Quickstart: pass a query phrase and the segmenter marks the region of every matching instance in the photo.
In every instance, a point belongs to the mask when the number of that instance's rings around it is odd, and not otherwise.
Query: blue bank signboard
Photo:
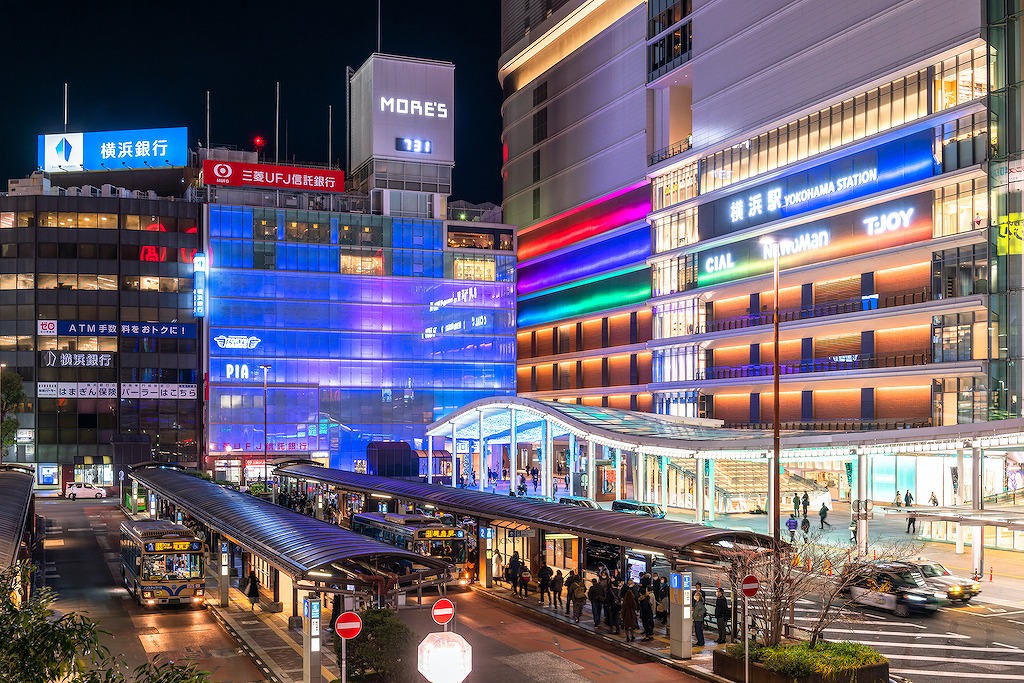
[[[187,166],[188,136],[186,127],[153,129],[49,134],[38,136],[38,166],[42,170],[50,173],[105,170],[150,169]]]

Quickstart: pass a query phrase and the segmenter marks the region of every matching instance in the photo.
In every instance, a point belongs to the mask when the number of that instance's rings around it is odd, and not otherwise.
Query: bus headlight
[[[143,593],[143,597],[144,599],[148,599],[153,597],[153,592],[151,591],[145,591],[144,589]]]
[[[202,603],[203,601],[203,597],[201,596],[195,596],[197,597],[193,597],[192,602],[195,603]]]
[[[206,593],[204,593],[204,589],[200,588],[195,590],[195,595],[198,596],[202,596]]]

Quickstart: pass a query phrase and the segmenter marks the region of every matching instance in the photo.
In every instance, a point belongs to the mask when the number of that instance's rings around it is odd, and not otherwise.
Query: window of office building
[[[653,179],[652,183],[653,191],[653,210],[659,210],[696,197],[698,193],[698,164],[694,163],[684,167],[677,169]]]
[[[382,250],[370,251],[353,248],[342,250],[340,258],[340,272],[344,274],[367,275],[384,275],[384,258]]]
[[[965,52],[934,66],[934,111],[940,111],[987,96],[988,86],[986,68],[986,47],[978,47],[971,51]]]
[[[697,254],[689,254],[671,259],[657,264],[652,268],[653,278],[653,296],[662,296],[682,291],[686,291],[697,287],[698,267]]]
[[[989,293],[988,244],[977,244],[934,252],[932,260],[932,298],[950,298]]]
[[[692,22],[689,21],[651,41],[647,46],[648,60],[648,81],[653,80],[670,71],[689,60],[693,43],[692,34]]]
[[[935,207],[933,213],[933,237],[940,237],[967,232],[985,227],[988,222],[987,180],[983,179],[974,179],[946,186],[935,191]]]
[[[647,5],[648,11],[648,39],[652,38],[676,24],[692,12],[692,0],[650,0]]]
[[[655,252],[660,253],[698,242],[698,233],[697,228],[698,212],[696,206],[654,220],[653,224],[655,240]]]
[[[538,111],[533,114],[533,144],[537,144],[548,137],[548,122],[547,109],[545,108]]]
[[[496,274],[495,261],[493,256],[478,256],[456,255],[453,262],[453,278],[458,280],[496,281]]]
[[[703,332],[704,328],[706,311],[704,302],[698,299],[688,299],[658,306],[655,311],[655,321],[656,327],[655,338],[661,339]]]
[[[653,351],[652,357],[653,365],[653,382],[693,381],[702,374],[705,368],[705,353],[697,344],[690,344]]]

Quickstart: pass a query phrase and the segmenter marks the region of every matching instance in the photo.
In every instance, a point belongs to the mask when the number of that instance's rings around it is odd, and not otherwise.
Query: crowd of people
[[[624,635],[625,641],[652,641],[657,627],[664,628],[667,635],[669,608],[669,587],[667,577],[663,579],[657,572],[641,574],[638,581],[629,576],[623,581],[617,569],[602,568],[589,580],[581,573],[569,568],[564,575],[562,569],[552,569],[542,557],[535,576],[516,550],[505,564],[499,551],[494,553],[493,578],[508,585],[515,597],[529,600],[535,583],[537,603],[543,607],[562,611],[576,623],[580,623],[588,604],[594,629],[607,629],[612,635]],[[722,589],[718,589],[714,606],[708,609],[702,585],[698,582],[692,592],[693,606],[693,635],[697,646],[705,646],[704,623],[709,616],[714,616],[718,631],[717,643],[726,643],[726,632],[733,608]]]

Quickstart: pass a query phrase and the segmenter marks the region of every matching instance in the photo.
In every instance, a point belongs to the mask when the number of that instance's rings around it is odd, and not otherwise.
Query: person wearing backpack
[[[529,592],[529,584],[532,579],[532,575],[528,567],[524,565],[520,571],[519,578],[519,582],[521,593],[521,597],[528,598]]]
[[[550,589],[551,578],[553,573],[551,568],[547,565],[545,560],[541,558],[541,565],[538,571],[539,603],[544,606],[546,594],[549,604],[553,604]]]
[[[579,578],[573,585],[571,596],[572,608],[572,615],[575,623],[579,623],[587,598],[587,589],[582,578]]]
[[[587,596],[590,601],[595,629],[601,625],[602,614],[606,597],[606,592],[604,586],[595,579],[591,579],[592,584],[588,591]]]
[[[615,578],[610,587],[606,592],[605,612],[609,627],[616,635],[620,634],[620,616],[622,601],[621,595],[622,589],[619,581]]]

